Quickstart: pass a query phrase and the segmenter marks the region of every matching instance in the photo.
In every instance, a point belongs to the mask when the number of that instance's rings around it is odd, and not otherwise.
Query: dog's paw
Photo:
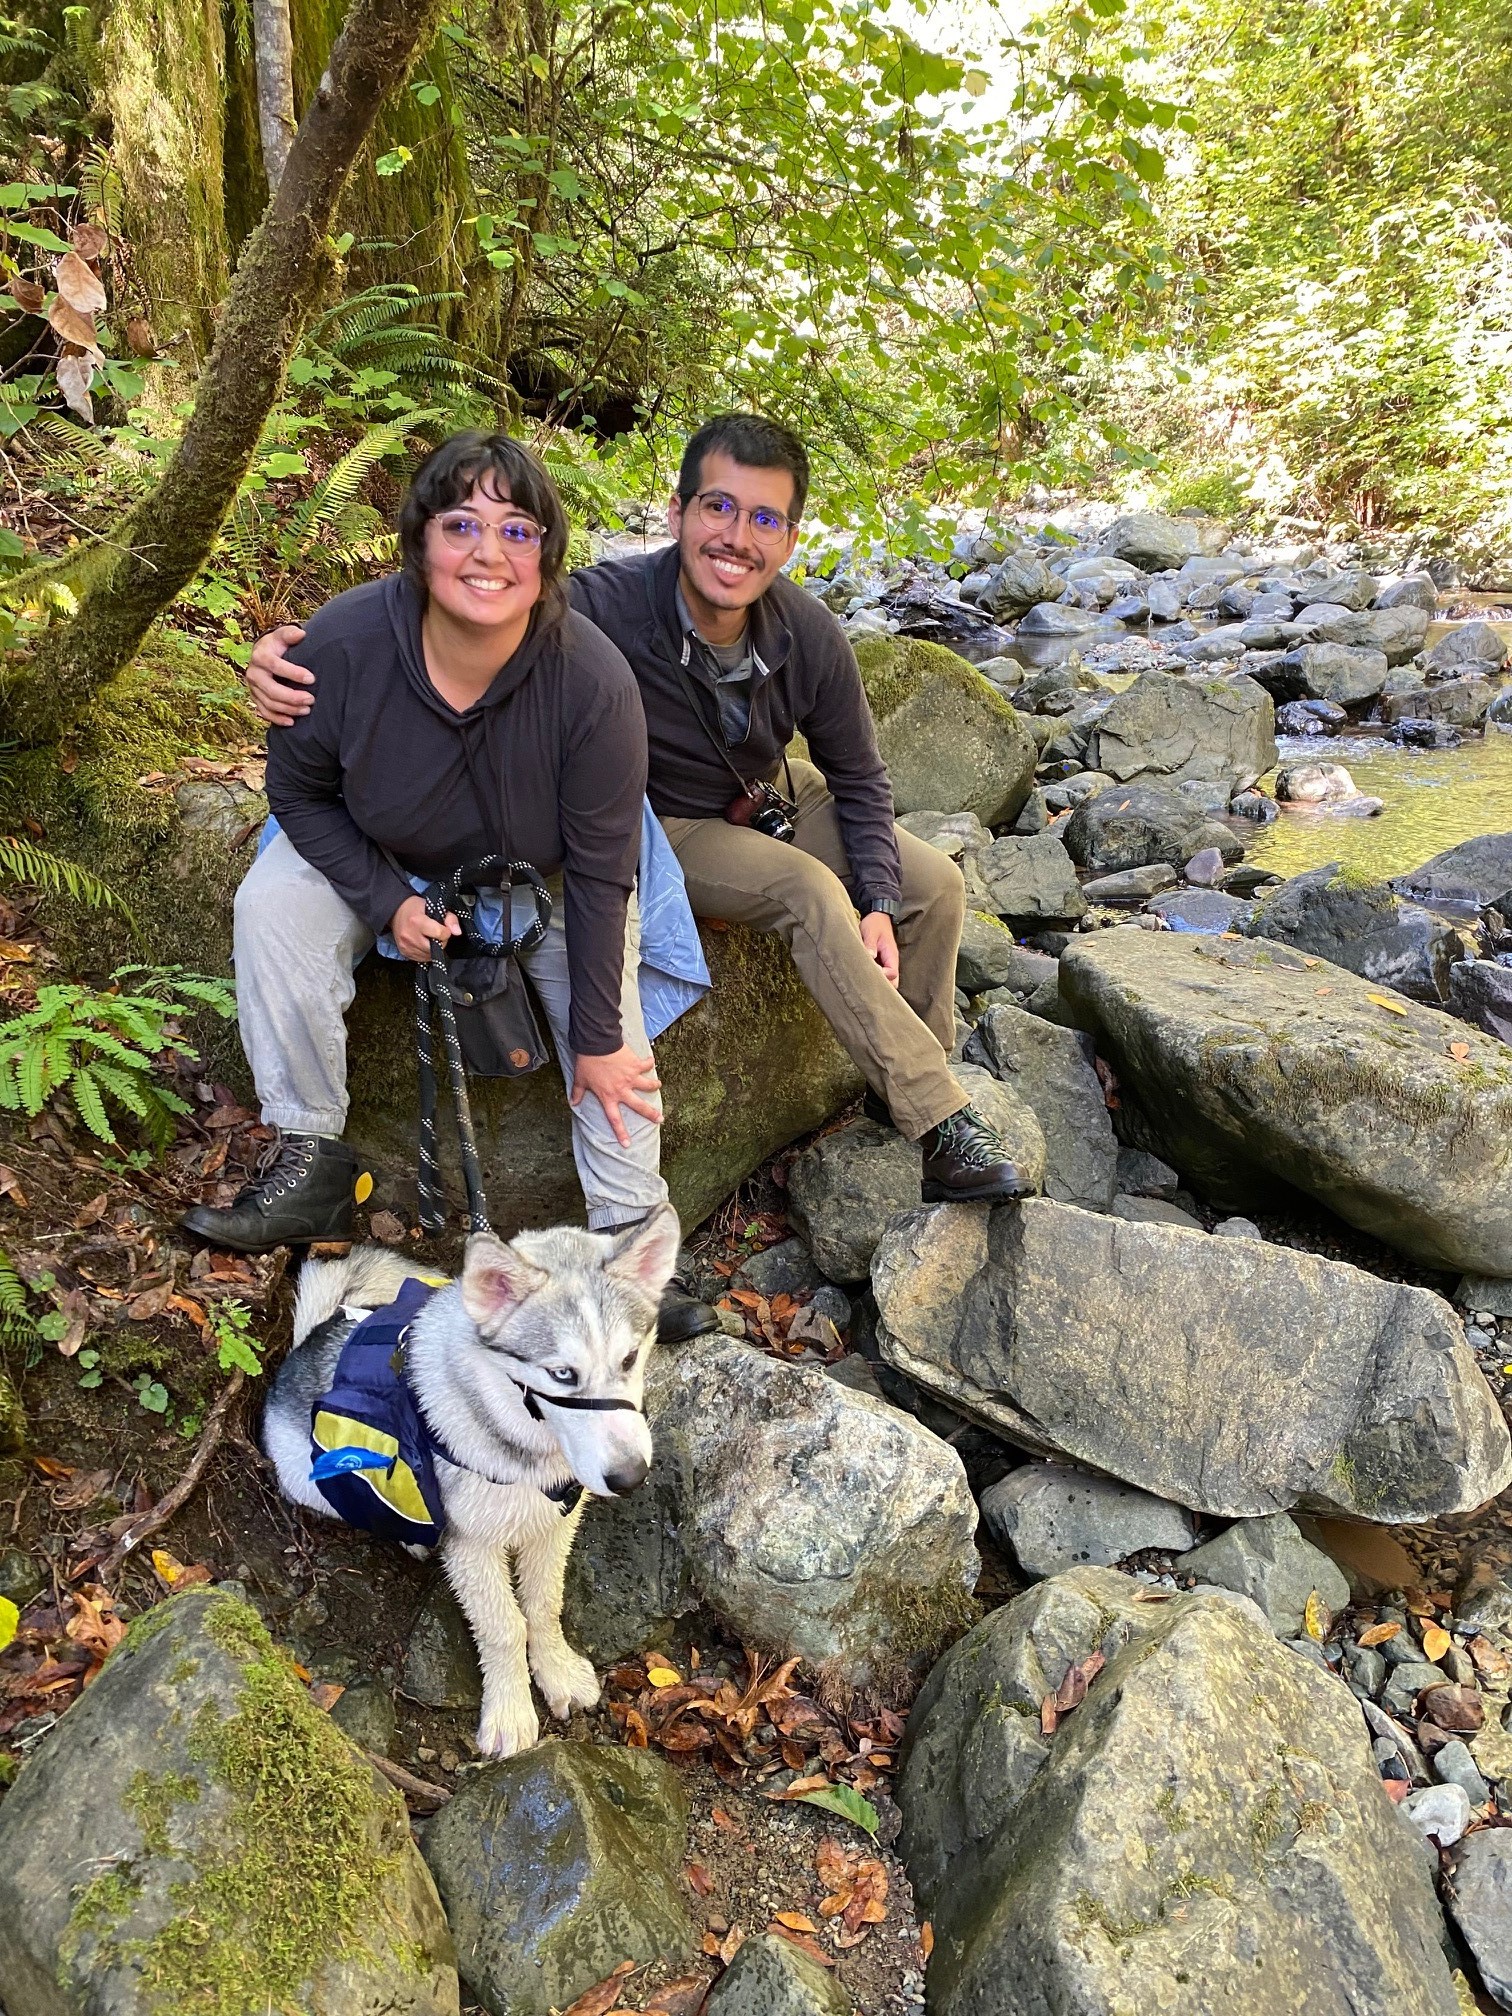
[[[477,1743],[481,1756],[501,1759],[510,1757],[530,1747],[539,1740],[539,1722],[528,1695],[510,1692],[492,1700],[485,1698],[477,1735]]]
[[[532,1658],[531,1665],[536,1684],[552,1715],[558,1719],[566,1719],[574,1709],[588,1709],[600,1700],[601,1688],[598,1675],[591,1661],[574,1651],[565,1641]]]

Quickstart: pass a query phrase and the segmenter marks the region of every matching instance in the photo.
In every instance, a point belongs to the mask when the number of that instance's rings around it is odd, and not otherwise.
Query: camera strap
[[[761,790],[774,788],[762,780],[747,780],[733,761],[722,736],[716,732],[698,698],[697,690],[688,668],[691,656],[691,640],[688,633],[684,631],[680,658],[676,662],[677,672],[692,711],[704,730],[719,757],[734,778],[744,794],[754,800],[760,795]],[[797,809],[789,762],[784,750],[782,762],[791,810]]]

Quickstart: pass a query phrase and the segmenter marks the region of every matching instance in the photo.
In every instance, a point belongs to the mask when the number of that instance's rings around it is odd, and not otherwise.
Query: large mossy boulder
[[[296,2008],[305,2016],[456,2016],[460,2001],[451,1938],[431,1879],[411,1840],[404,1802],[317,1706],[254,1612],[227,1593],[195,1589],[142,1614],[96,1680],[25,1768],[0,1807],[0,1995],[10,2016],[249,2016]]]
[[[1088,767],[1108,774],[1119,783],[1222,783],[1232,794],[1246,789],[1275,765],[1274,701],[1256,682],[1242,675],[1224,679],[1184,678],[1151,671],[1143,674],[1113,700],[1091,730],[1086,757]]]
[[[774,937],[738,927],[703,926],[702,937],[714,988],[654,1043],[665,1107],[662,1166],[685,1226],[697,1224],[772,1153],[825,1121],[863,1089],[860,1074],[841,1050],[783,947]],[[569,1111],[559,1071],[552,1062],[528,1078],[471,1081],[471,1101],[492,1217],[510,1229],[582,1219],[582,1200],[570,1149]],[[417,1105],[411,970],[374,957],[363,966],[349,1024],[350,1139],[383,1169],[401,1172],[400,1184],[413,1187]],[[455,1191],[459,1189],[452,1127],[442,1119],[443,1165]]]
[[[1355,975],[1277,943],[1176,937],[1123,928],[1077,938],[1060,961],[1060,992],[1077,1024],[1091,1031],[1139,1102],[1160,1153],[1216,1202],[1243,1209],[1280,1183],[1301,1189],[1351,1223],[1426,1265],[1498,1276],[1512,1275],[1512,1048],[1435,1009],[1382,991]]]
[[[674,1769],[655,1751],[555,1740],[472,1774],[426,1830],[423,1851],[446,1907],[461,1974],[471,1995],[493,2016],[551,2016],[610,1974],[621,1961],[681,1960],[692,1952],[693,1938],[679,1872],[687,1837],[687,1801]]]
[[[944,647],[913,639],[877,635],[857,640],[856,653],[898,812],[973,812],[988,826],[1011,822],[1022,808],[1033,785],[1036,747],[1012,706],[972,665]]]
[[[1423,1849],[1386,1798],[1357,1706],[1344,1685],[1279,1642],[1249,1602],[1201,1592],[1150,1603],[1148,1589],[1108,1569],[1082,1568],[1040,1585],[984,1619],[933,1671],[911,1714],[898,1791],[905,1822],[900,1844],[920,1907],[935,1927],[926,1991],[934,2016],[982,2016],[1008,2010],[1099,2016],[1406,2016],[1456,2016],[1460,2006],[1442,1947],[1442,1923]],[[1063,1688],[1075,1699],[1074,1668],[1085,1678],[1085,1698],[1045,1733],[1041,1705]]]
[[[1020,1444],[1092,1466],[1156,1496],[1215,1517],[1251,1517],[1302,1506],[1394,1523],[1476,1508],[1512,1482],[1512,1450],[1506,1424],[1449,1304],[1436,1295],[1280,1245],[1092,1213],[1040,1198],[994,1209],[928,1206],[901,1217],[880,1242],[872,1265],[882,1356],[917,1384]]]
[[[645,1392],[656,1457],[648,1483],[625,1499],[592,1503],[584,1517],[569,1568],[564,1620],[569,1637],[602,1660],[642,1647],[676,1617],[703,1606],[717,1614],[742,1642],[773,1653],[800,1654],[840,1690],[906,1696],[933,1659],[974,1617],[976,1510],[958,1454],[912,1417],[813,1368],[784,1363],[735,1340],[710,1337],[653,1360]]]

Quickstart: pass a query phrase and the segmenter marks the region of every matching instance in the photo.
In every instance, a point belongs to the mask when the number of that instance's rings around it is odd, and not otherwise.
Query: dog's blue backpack
[[[407,1546],[435,1546],[446,1522],[433,1464],[434,1440],[403,1369],[407,1329],[441,1281],[430,1283],[411,1277],[394,1302],[375,1311],[354,1328],[342,1346],[330,1388],[312,1406],[311,1479],[342,1521]]]

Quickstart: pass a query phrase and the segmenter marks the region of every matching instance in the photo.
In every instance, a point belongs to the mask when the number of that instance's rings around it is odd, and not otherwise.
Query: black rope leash
[[[416,1043],[419,1082],[418,1194],[421,1229],[432,1235],[444,1229],[446,1212],[438,1154],[434,1014],[439,1012],[467,1197],[467,1232],[491,1231],[448,965],[446,940],[432,938],[427,961],[415,967]],[[507,861],[496,855],[455,871],[447,879],[432,884],[423,895],[427,917],[442,924],[450,911],[462,926],[462,937],[454,942],[467,956],[509,958],[534,949],[544,938],[552,912],[551,898],[535,869],[528,863]],[[492,886],[502,889],[506,906],[503,937],[499,941],[480,940],[474,931],[477,893]],[[536,904],[535,918],[518,937],[509,936],[508,897],[515,885],[531,888]]]

